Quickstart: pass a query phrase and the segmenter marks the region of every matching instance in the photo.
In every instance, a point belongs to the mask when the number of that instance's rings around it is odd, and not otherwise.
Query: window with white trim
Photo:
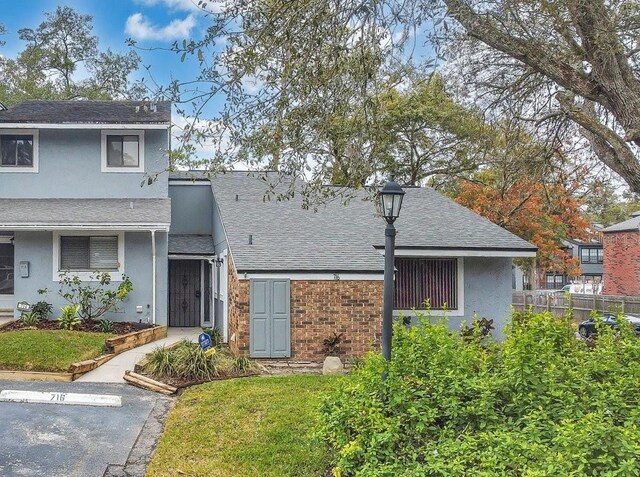
[[[60,236],[60,270],[81,271],[116,271],[119,269],[118,236]]]
[[[38,162],[38,130],[0,130],[0,169],[4,172],[37,172]]]
[[[395,259],[396,274],[395,279],[395,291],[394,308],[399,310],[420,309],[425,309],[427,300],[429,301],[431,309],[438,310],[446,309],[451,310],[457,310],[459,305],[458,276],[458,259],[452,258],[421,258],[399,257]]]
[[[144,131],[136,131],[124,130],[122,131],[102,131],[101,152],[103,172],[144,172]]]
[[[103,231],[75,231],[53,232],[53,281],[58,281],[62,273],[67,272],[89,281],[98,280],[98,273],[108,272],[112,280],[117,281],[121,280],[125,272],[125,232]]]

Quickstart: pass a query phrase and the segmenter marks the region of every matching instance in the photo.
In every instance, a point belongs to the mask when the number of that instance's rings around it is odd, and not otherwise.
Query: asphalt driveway
[[[0,390],[25,390],[118,395],[122,397],[122,407],[101,407],[70,405],[0,402],[0,475],[4,477],[40,476],[45,477],[103,477],[108,465],[115,470],[124,465],[150,413],[162,399],[165,404],[168,398],[124,384],[20,382],[0,381]]]

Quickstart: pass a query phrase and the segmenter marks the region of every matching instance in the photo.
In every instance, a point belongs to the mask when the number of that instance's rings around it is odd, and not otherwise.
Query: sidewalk
[[[201,328],[168,328],[167,338],[155,341],[122,353],[96,369],[85,374],[74,382],[120,383],[125,383],[123,377],[126,370],[133,370],[136,363],[142,359],[147,354],[157,347],[167,346],[185,338],[196,341],[198,336],[201,332]]]

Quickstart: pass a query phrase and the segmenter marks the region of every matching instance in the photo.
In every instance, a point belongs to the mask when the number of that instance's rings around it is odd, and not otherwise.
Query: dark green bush
[[[548,314],[515,314],[506,331],[507,337],[501,344],[466,338],[448,330],[444,324],[433,325],[423,319],[417,327],[394,326],[393,361],[388,367],[379,354],[371,354],[324,402],[321,411],[321,434],[335,453],[335,477],[510,476],[640,476],[640,341],[627,326],[618,335],[602,325],[592,349],[576,338],[570,319],[559,320]]]
[[[53,308],[52,304],[45,301],[37,301],[32,307],[32,312],[37,315],[41,319],[48,319],[52,312],[53,312]]]

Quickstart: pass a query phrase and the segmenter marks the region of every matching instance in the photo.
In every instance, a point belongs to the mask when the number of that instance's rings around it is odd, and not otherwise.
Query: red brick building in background
[[[636,212],[630,219],[603,229],[604,256],[603,279],[604,284],[603,293],[609,295],[640,296],[640,212]]]

